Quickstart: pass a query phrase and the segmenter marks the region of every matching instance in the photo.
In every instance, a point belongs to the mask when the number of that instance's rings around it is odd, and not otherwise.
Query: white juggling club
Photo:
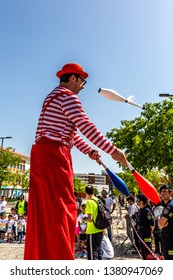
[[[98,91],[99,93],[108,99],[111,100],[122,102],[124,102],[138,107],[144,109],[144,106],[138,104],[132,101],[132,100],[134,97],[135,96],[130,96],[127,98],[124,97],[115,91],[110,89],[102,88],[101,87]]]

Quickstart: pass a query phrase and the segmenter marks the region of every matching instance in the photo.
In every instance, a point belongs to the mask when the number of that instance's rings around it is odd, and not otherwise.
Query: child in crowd
[[[27,221],[27,215],[25,214],[23,214],[23,218],[25,221],[24,229],[23,233],[24,237],[26,235],[26,231]]]
[[[13,235],[14,221],[12,215],[13,214],[9,214],[8,216],[8,220],[6,226],[7,237],[7,241],[8,243],[12,243],[13,241]]]
[[[17,231],[16,233],[17,228],[17,224],[18,218],[17,209],[13,208],[11,208],[11,212],[14,223],[13,228],[13,237],[16,242],[17,238]]]
[[[87,224],[86,220],[88,216],[89,215],[85,214],[86,204],[82,204],[81,207],[81,214],[80,212],[79,217],[80,233],[79,231],[80,240],[82,248],[82,251],[80,256],[81,258],[85,258],[87,257],[86,246],[86,230]]]
[[[77,244],[77,249],[76,247],[75,252],[80,252],[81,251],[80,242],[80,234],[79,236],[80,228],[80,215],[81,211],[78,207],[78,212],[76,224],[76,228],[75,233]]]
[[[22,243],[22,241],[25,225],[25,221],[22,214],[19,214],[18,220],[17,223],[17,228],[18,240],[19,242],[17,243]]]
[[[0,216],[0,241],[1,243],[6,241],[4,241],[5,239],[6,229],[6,225],[8,221],[6,218],[6,214],[4,213],[3,212]]]

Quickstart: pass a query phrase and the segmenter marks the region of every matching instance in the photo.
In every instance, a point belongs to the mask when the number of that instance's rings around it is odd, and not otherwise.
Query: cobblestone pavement
[[[3,243],[1,244],[0,245],[0,260],[23,260],[24,248],[24,244],[17,244],[13,243],[11,244]]]
[[[120,214],[115,211],[115,213],[113,217],[113,222],[112,226],[113,238],[112,242],[114,249],[114,254],[115,252],[114,259],[117,260],[131,260],[140,259],[138,255],[133,255],[132,252],[131,245],[129,239],[126,239],[126,230],[125,221],[123,217],[122,219]],[[0,243],[0,260],[23,260],[24,250],[24,242],[23,244],[13,243]],[[81,261],[80,255],[79,253],[75,255],[75,259],[80,259]]]

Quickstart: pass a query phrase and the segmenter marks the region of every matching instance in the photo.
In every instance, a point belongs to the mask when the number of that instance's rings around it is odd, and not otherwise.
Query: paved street
[[[23,260],[24,244],[18,244],[12,243],[14,244],[2,243],[4,244],[0,244],[0,260]]]

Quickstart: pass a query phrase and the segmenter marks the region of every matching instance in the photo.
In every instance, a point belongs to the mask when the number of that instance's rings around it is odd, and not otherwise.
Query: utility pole
[[[8,137],[0,137],[1,141],[1,149],[3,149],[4,138],[5,139],[11,139],[13,137],[10,136],[6,136]]]

